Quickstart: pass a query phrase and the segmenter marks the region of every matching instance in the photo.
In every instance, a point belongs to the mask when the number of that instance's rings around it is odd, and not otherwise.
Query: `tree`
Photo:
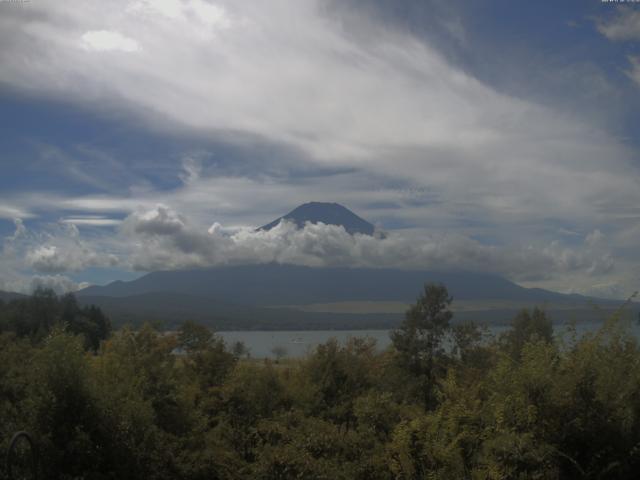
[[[486,356],[486,352],[481,347],[481,343],[486,332],[478,325],[471,321],[466,321],[455,325],[451,329],[451,338],[453,343],[452,348],[452,353],[457,356],[463,365],[475,365],[482,362],[480,361]]]
[[[80,477],[100,463],[100,449],[95,447],[104,443],[100,433],[101,417],[91,390],[89,366],[85,355],[82,337],[69,335],[61,330],[54,329],[43,346],[34,355],[30,380],[29,404],[30,416],[33,420],[32,432],[38,440],[42,464],[45,469],[45,478],[58,479]]]
[[[535,307],[531,313],[526,309],[522,310],[513,320],[511,329],[503,334],[500,339],[504,349],[508,352],[513,359],[519,359],[523,348],[525,344],[533,340],[541,340],[547,343],[551,343],[553,339],[553,326],[551,321],[543,310]]]
[[[276,357],[276,363],[277,363],[286,356],[288,352],[286,347],[279,345],[272,347],[271,353]]]
[[[371,339],[351,338],[342,346],[334,337],[323,344],[318,345],[315,351],[306,361],[302,372],[310,382],[307,391],[314,392],[310,409],[314,413],[322,412],[323,417],[345,427],[348,431],[355,421],[353,409],[353,403],[356,398],[366,392],[373,383],[372,361],[375,354],[375,341]]]
[[[107,339],[111,332],[111,325],[109,320],[99,308],[93,305],[80,307],[74,295],[70,293],[58,297],[53,290],[39,288],[29,297],[11,300],[0,312],[0,330],[13,332],[19,337],[28,337],[33,341],[38,342],[46,338],[55,326],[59,325],[64,331],[77,335],[83,335],[85,348],[96,351],[99,347],[101,341]]]
[[[191,321],[185,321],[181,327],[178,337],[178,344],[187,354],[183,360],[184,365],[196,376],[203,387],[207,388],[221,384],[225,377],[236,363],[238,359],[234,354],[227,351],[223,339],[212,332],[209,328]]]
[[[236,358],[240,359],[241,358],[245,356],[248,358],[250,357],[250,349],[246,346],[244,342],[240,341],[237,341],[233,343],[232,348],[232,352]]]
[[[188,353],[204,350],[210,347],[214,340],[214,335],[209,328],[191,321],[185,321],[181,326],[178,337],[178,345]]]
[[[402,365],[420,380],[424,403],[427,408],[433,405],[432,391],[435,375],[436,365],[435,360],[444,353],[443,345],[443,339],[450,329],[450,321],[453,315],[449,308],[452,300],[445,286],[441,284],[425,284],[424,291],[417,300],[406,312],[405,319],[399,328],[391,333],[391,338]]]
[[[87,306],[80,308],[75,297],[72,293],[67,293],[58,299],[60,314],[60,320],[65,326],[66,331],[75,334],[80,334],[84,336],[85,342],[85,347],[94,351],[98,349],[101,341],[106,339],[110,335],[111,329],[111,325],[109,320],[103,313],[100,308],[94,305]]]

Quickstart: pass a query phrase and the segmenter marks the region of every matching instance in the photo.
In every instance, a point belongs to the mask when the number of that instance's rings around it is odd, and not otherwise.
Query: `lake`
[[[318,345],[332,338],[336,338],[339,342],[344,343],[351,337],[360,337],[371,338],[375,340],[379,349],[383,350],[390,345],[391,341],[389,336],[390,330],[334,330],[312,331],[235,331],[217,332],[225,341],[229,345],[241,340],[248,347],[253,358],[274,358],[272,351],[275,347],[283,347],[286,351],[286,357],[302,357]],[[603,322],[585,322],[577,325],[576,330],[580,334],[597,330]],[[510,327],[502,325],[498,326],[489,326],[489,335],[498,335]],[[634,321],[631,325],[631,332],[640,339],[640,326]],[[556,335],[561,335],[566,329],[566,324],[555,324],[554,329]]]

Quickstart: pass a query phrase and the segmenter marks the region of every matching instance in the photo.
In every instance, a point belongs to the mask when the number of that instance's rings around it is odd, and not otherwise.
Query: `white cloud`
[[[81,45],[83,49],[91,51],[100,51],[98,52],[110,51],[137,52],[141,50],[140,46],[134,39],[126,37],[118,32],[103,30],[99,30],[97,31],[89,31],[83,34],[81,38]]]
[[[35,275],[30,278],[28,289],[20,288],[22,289],[13,291],[20,291],[24,293],[30,293],[39,288],[51,289],[59,295],[70,292],[75,292],[90,285],[84,282],[78,283],[67,277],[62,275]]]
[[[25,218],[29,218],[33,216],[31,213],[19,207],[8,205],[0,205],[0,219],[4,219]]]
[[[51,240],[58,243],[63,243],[63,247],[51,244],[46,244],[37,246],[27,251],[25,257],[26,265],[38,272],[51,274],[80,271],[90,267],[112,267],[117,266],[119,262],[118,258],[114,255],[105,254],[96,252],[82,242],[78,240],[74,242],[62,242],[59,237]]]
[[[121,223],[121,219],[108,218],[103,216],[95,215],[83,215],[77,216],[69,217],[61,219],[61,223],[76,225],[92,226],[99,227],[107,227],[116,226]]]
[[[200,178],[202,171],[202,165],[200,160],[196,158],[192,157],[187,157],[182,160],[182,167],[184,171],[179,176],[182,182],[186,185],[192,184]]]
[[[208,27],[223,28],[228,28],[231,24],[231,20],[227,12],[222,6],[203,0],[141,0],[130,3],[127,9],[130,12],[145,15],[148,21],[148,17],[152,15],[161,15],[173,21],[178,21],[186,23],[197,23]]]
[[[39,207],[42,208],[48,203],[54,201],[62,208],[68,210],[73,210],[85,212],[130,212],[139,207],[142,202],[137,199],[117,197],[101,195],[85,196],[68,198],[50,197],[44,197],[39,202]]]
[[[627,71],[627,75],[636,83],[640,86],[640,56],[629,56],[628,58],[630,63],[631,69]]]
[[[91,267],[114,267],[121,262],[115,254],[104,253],[105,249],[100,247],[99,243],[91,246],[83,239],[76,225],[62,223],[51,225],[46,229],[38,231],[29,230],[20,219],[15,219],[15,233],[5,237],[0,245],[0,290],[23,293],[30,293],[37,287],[51,288],[58,293],[78,290],[87,286],[87,282],[77,282],[62,273],[81,270]],[[94,246],[101,249],[100,253],[94,250]]]
[[[64,259],[61,259],[56,246],[41,246],[31,251],[27,255],[27,262],[36,270],[44,272],[57,272],[66,271],[68,267],[65,263]]]
[[[6,271],[4,277],[19,277],[28,270],[46,274],[56,274],[81,271],[90,267],[115,267],[120,261],[116,255],[95,249],[100,245],[91,245],[84,240],[75,224],[62,222],[49,226],[46,230],[34,231],[29,231],[21,220],[15,220],[16,229],[13,235],[5,237],[0,254],[0,264]]]
[[[599,229],[595,229],[595,230],[589,233],[585,238],[585,243],[590,246],[597,246],[601,244],[605,241],[605,236]]]
[[[27,230],[21,218],[16,218],[14,219],[13,219],[15,227],[15,230],[13,235],[7,238],[7,241],[13,242],[26,235],[27,231]]]
[[[185,222],[184,218],[176,213],[168,207],[163,205],[159,205],[154,209],[143,211],[139,211],[133,214],[124,221],[124,228],[126,229],[131,226],[136,233],[155,235],[169,235],[181,232],[185,226]]]
[[[617,15],[607,20],[600,19],[597,24],[598,31],[610,40],[615,41],[635,41],[640,40],[640,10],[632,8],[620,7],[618,11]],[[632,55],[628,56],[630,68],[626,73],[632,81],[640,85],[640,57]]]
[[[165,206],[158,206],[150,211],[133,213],[124,221],[122,230],[130,245],[136,245],[129,258],[133,268],[147,271],[188,268],[234,264],[246,264],[275,262],[314,266],[390,267],[414,269],[456,269],[490,271],[515,278],[542,279],[561,272],[581,272],[585,275],[600,275],[615,268],[609,252],[590,248],[574,249],[563,247],[555,242],[543,248],[502,248],[484,245],[466,236],[453,234],[437,235],[390,232],[384,240],[365,235],[350,235],[340,226],[308,223],[302,230],[287,221],[268,231],[257,231],[247,228],[230,233],[218,223],[214,223],[207,232],[190,224],[185,217]]]
[[[617,41],[621,41],[640,40],[640,11],[633,8],[620,8],[617,15],[608,20],[602,20],[598,22],[597,27],[600,32],[610,40]]]
[[[9,276],[4,272],[0,279],[0,291],[12,292],[26,294],[31,294],[36,289],[41,288],[52,289],[58,294],[62,294],[77,291],[90,285],[85,282],[77,282],[66,276],[58,274],[54,275],[30,275],[24,274],[18,275],[16,274]]]
[[[608,282],[602,283],[595,284],[579,293],[581,293],[598,298],[610,298],[621,299],[626,298],[629,294],[628,289],[616,282]]]

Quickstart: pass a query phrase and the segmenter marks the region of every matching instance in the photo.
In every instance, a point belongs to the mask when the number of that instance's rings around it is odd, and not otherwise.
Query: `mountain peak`
[[[278,225],[282,219],[294,222],[301,229],[306,222],[315,223],[320,223],[343,226],[348,233],[353,234],[358,233],[370,235],[374,234],[375,228],[372,224],[366,221],[347,208],[337,203],[319,202],[314,201],[303,204],[297,207],[285,215],[259,228],[258,230],[269,230]]]

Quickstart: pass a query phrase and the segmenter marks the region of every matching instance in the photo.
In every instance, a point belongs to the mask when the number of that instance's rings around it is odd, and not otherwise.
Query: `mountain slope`
[[[293,222],[300,228],[304,227],[306,222],[315,223],[320,223],[343,226],[348,233],[353,234],[358,233],[370,235],[374,234],[375,228],[372,224],[366,221],[345,207],[336,203],[310,202],[299,206],[287,214],[259,228],[258,230],[270,230],[279,224],[281,220],[285,219]]]
[[[595,318],[602,319],[602,312],[591,308],[592,299],[578,295],[568,295],[537,289],[527,289],[496,275],[467,272],[437,272],[382,269],[316,268],[287,265],[269,264],[265,265],[225,267],[197,270],[154,272],[129,282],[116,282],[102,287],[96,286],[76,292],[80,303],[99,305],[116,324],[129,323],[139,324],[145,321],[160,321],[167,327],[174,327],[186,319],[198,321],[220,330],[258,329],[262,330],[351,329],[394,328],[403,318],[403,311],[378,313],[310,310],[301,306],[347,302],[372,302],[395,301],[409,304],[414,302],[425,282],[443,282],[454,298],[454,305],[472,305],[455,313],[455,321],[468,320],[498,324],[508,323],[520,308],[537,305],[545,307],[556,321],[574,318],[582,321]],[[620,303],[597,300],[599,305],[608,310]],[[486,308],[487,300],[499,300],[490,309]]]
[[[443,272],[390,269],[356,268],[315,268],[300,266],[276,264],[232,266],[195,270],[153,272],[130,282],[117,281],[105,286],[93,286],[78,292],[78,296],[106,296],[121,297],[156,292],[168,292],[200,296],[214,301],[256,306],[279,305],[297,305],[358,300],[379,301],[414,301],[425,282],[437,282],[445,284],[455,299],[466,300],[486,299],[521,301],[536,303],[585,303],[590,299],[577,295],[566,295],[539,289],[527,289],[496,275],[471,272]]]
[[[185,320],[192,320],[209,326],[217,330],[319,330],[334,329],[393,328],[398,325],[402,315],[392,313],[378,314],[331,314],[299,311],[287,308],[265,308],[221,302],[193,295],[179,294],[164,292],[153,292],[144,294],[119,297],[97,296],[82,296],[77,299],[81,305],[97,305],[106,313],[115,325],[131,324],[139,325],[145,322],[159,322],[164,328],[175,329]]]
[[[0,291],[0,300],[7,302],[16,299],[26,298],[26,295],[21,294],[13,292]]]

